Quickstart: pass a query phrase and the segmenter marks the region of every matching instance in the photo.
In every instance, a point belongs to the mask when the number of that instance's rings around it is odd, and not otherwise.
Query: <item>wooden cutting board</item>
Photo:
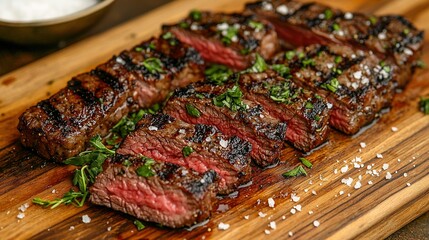
[[[429,116],[424,116],[417,108],[419,96],[429,94],[429,71],[419,70],[405,90],[394,98],[391,109],[363,132],[351,137],[335,132],[331,133],[329,142],[307,157],[314,165],[313,169],[308,170],[309,176],[290,179],[284,179],[280,174],[297,165],[298,154],[290,150],[285,150],[280,165],[263,171],[257,171],[250,185],[240,189],[237,195],[229,196],[219,200],[219,210],[215,212],[209,222],[191,231],[184,229],[175,230],[163,228],[151,223],[145,223],[147,227],[139,232],[132,223],[134,218],[109,209],[88,204],[81,208],[70,206],[62,206],[52,210],[31,204],[33,197],[52,198],[61,197],[71,186],[71,175],[74,167],[54,164],[38,157],[20,145],[16,128],[19,115],[27,108],[62,88],[72,76],[88,70],[105,61],[111,56],[138,43],[159,32],[161,24],[174,22],[183,17],[193,8],[219,11],[230,11],[241,10],[245,1],[216,0],[188,0],[174,2],[109,31],[81,42],[1,77],[0,84],[0,239],[92,239],[96,238],[143,239],[208,239],[284,239],[289,237],[299,239],[315,239],[384,238],[429,209]],[[402,14],[409,18],[420,28],[429,30],[429,3],[425,0],[390,0],[327,1],[331,5],[349,11],[357,10],[369,13],[385,14],[389,13]],[[26,203],[30,204],[23,219],[18,219],[19,207]],[[231,224],[228,230],[218,230],[219,222]],[[425,46],[424,61],[429,63],[429,46]],[[92,220],[87,224],[82,222],[82,215],[88,215]],[[275,201],[275,207],[271,209],[266,202],[271,198]],[[353,179],[351,187],[344,184],[341,179]],[[366,173],[369,167],[380,175],[373,176]],[[270,222],[275,222],[276,229],[269,227]],[[317,221],[321,224],[316,228],[313,221]],[[367,144],[365,148],[361,148],[360,142]],[[392,179],[385,179],[388,171]],[[398,131],[391,131],[394,126]]]

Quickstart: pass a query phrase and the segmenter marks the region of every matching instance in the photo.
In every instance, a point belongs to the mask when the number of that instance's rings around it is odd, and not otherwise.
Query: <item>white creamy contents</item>
[[[82,10],[94,5],[99,1],[96,0],[0,0],[0,20],[6,21],[21,22],[28,22],[52,19],[68,15]]]

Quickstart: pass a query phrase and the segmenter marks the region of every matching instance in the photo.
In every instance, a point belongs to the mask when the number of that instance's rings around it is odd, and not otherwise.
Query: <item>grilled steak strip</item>
[[[284,78],[272,71],[267,71],[263,73],[255,73],[241,74],[238,82],[242,87],[244,94],[244,98],[259,104],[263,106],[266,111],[270,113],[270,115],[287,123],[286,135],[285,139],[297,148],[303,151],[309,151],[322,143],[326,140],[328,130],[329,112],[326,101],[321,96],[299,86],[289,79]]]
[[[50,158],[60,161],[77,154],[83,150],[87,141],[96,134],[103,135],[107,134],[110,128],[129,112],[141,107],[148,107],[157,102],[164,100],[169,92],[175,88],[184,86],[201,79],[203,63],[195,49],[186,46],[178,41],[173,45],[165,39],[152,39],[145,42],[129,51],[124,51],[88,73],[80,74],[68,82],[67,87],[50,97],[25,111],[20,117],[18,128],[21,134],[21,141],[24,146],[34,149],[38,154],[46,158]]]
[[[95,204],[109,207],[147,221],[155,222],[168,227],[177,228],[185,226],[189,226],[202,221],[209,217],[215,200],[215,189],[216,173],[211,170],[202,173],[198,173],[183,167],[168,163],[160,163],[156,162],[149,164],[147,158],[123,156],[119,156],[106,160],[104,167],[104,171],[96,177],[96,181],[90,188],[91,195],[89,200]]]
[[[293,52],[281,53],[272,60],[276,63],[283,63],[289,66],[293,81],[312,90],[318,94],[325,97],[333,106],[330,118],[330,125],[347,134],[354,134],[363,126],[371,122],[382,108],[389,106],[393,96],[395,88],[394,79],[403,76],[398,71],[394,64],[389,65],[387,61],[380,60],[376,55],[361,51],[355,51],[350,47],[334,45],[328,46],[311,45]]]
[[[376,16],[357,13],[343,12],[318,3],[307,3],[291,0],[274,0],[272,1],[263,1],[247,4],[246,9],[251,12],[255,13],[260,17],[269,21],[274,25],[280,38],[284,39],[286,42],[295,46],[305,46],[313,44],[319,44],[323,45],[332,44],[340,44],[345,46],[349,46],[366,51],[370,50],[380,57],[390,56],[400,69],[410,77],[412,70],[412,65],[420,58],[423,46],[424,32],[417,29],[408,20],[401,16],[395,15]],[[403,87],[409,79],[409,77],[402,82],[398,82],[399,87]]]
[[[137,130],[127,136],[117,151],[119,154],[136,156],[143,155],[154,159],[158,162],[167,162],[186,167],[200,173],[203,173],[209,170],[214,170],[218,175],[220,180],[218,185],[217,192],[224,194],[229,193],[236,190],[239,185],[248,181],[250,177],[250,157],[248,155],[252,148],[250,143],[246,142],[235,136],[231,137],[224,136],[216,127],[200,124],[195,125],[189,124],[164,114],[158,114],[153,116],[147,115],[139,122]]]
[[[253,15],[231,14],[194,11],[186,18],[177,24],[168,26],[168,25],[163,26],[164,36],[168,36],[172,33],[181,41],[190,45],[199,51],[202,57],[207,61],[226,65],[238,70],[242,70],[250,66],[254,57],[254,53],[260,54],[263,58],[267,59],[273,56],[277,52],[278,44],[276,33],[270,24],[257,18]]]
[[[192,124],[203,124],[216,126],[222,132],[228,136],[237,136],[251,143],[252,147],[251,156],[259,166],[265,166],[274,164],[278,159],[280,151],[283,146],[283,141],[286,130],[286,124],[274,118],[260,105],[244,99],[242,104],[247,105],[247,108],[234,111],[226,107],[221,107],[214,105],[213,98],[220,95],[233,88],[234,84],[228,84],[221,86],[217,86],[206,84],[195,84],[176,91],[166,104],[164,112],[176,118]],[[186,109],[186,105],[191,105],[200,111],[200,117],[191,116]]]

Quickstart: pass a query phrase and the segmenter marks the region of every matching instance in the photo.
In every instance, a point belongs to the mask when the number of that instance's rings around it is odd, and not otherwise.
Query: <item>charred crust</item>
[[[227,155],[227,158],[231,164],[236,165],[246,165],[248,161],[247,155],[251,152],[252,148],[252,145],[248,142],[241,139],[236,136],[233,136],[229,141],[230,147],[231,145],[230,150]]]

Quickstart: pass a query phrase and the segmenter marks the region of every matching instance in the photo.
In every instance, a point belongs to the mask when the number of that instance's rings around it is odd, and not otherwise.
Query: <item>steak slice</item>
[[[192,46],[199,51],[202,57],[207,61],[226,65],[237,70],[243,70],[250,66],[254,58],[254,53],[257,53],[266,59],[271,58],[277,51],[279,46],[276,33],[271,25],[267,22],[259,19],[253,15],[245,15],[234,13],[232,14],[192,11],[189,16],[176,25],[167,25],[163,26],[164,36],[170,36],[172,32],[179,40]]]
[[[198,172],[203,173],[209,170],[214,170],[219,177],[219,182],[217,192],[224,194],[234,191],[241,184],[249,181],[251,175],[250,160],[249,153],[253,147],[249,143],[235,136],[231,137],[224,136],[216,127],[202,124],[189,124],[165,114],[158,114],[156,115],[147,115],[140,121],[136,130],[127,136],[117,151],[120,154],[137,156],[142,155],[152,158],[159,162],[166,162],[176,164]]]
[[[48,99],[42,101],[26,110],[19,118],[18,130],[20,131],[22,144],[26,147],[34,149],[38,154],[45,158],[51,158],[57,161],[61,161],[82,151],[90,138],[96,135],[104,135],[124,116],[139,107],[145,108],[165,99],[168,93],[175,88],[185,86],[202,78],[202,70],[203,62],[195,50],[177,41],[173,46],[166,39],[151,39],[137,46],[129,51],[123,51],[119,56],[115,56],[107,62],[100,65],[90,72],[81,74],[69,81],[66,88],[62,89]]]
[[[394,81],[402,75],[395,66],[387,61],[381,60],[375,55],[362,51],[354,51],[351,47],[335,45],[327,46],[312,45],[307,47],[285,53],[280,54],[273,59],[274,63],[282,63],[290,67],[291,78],[294,82],[307,88],[322,96],[326,97],[330,106],[333,104],[330,120],[331,126],[347,134],[354,134],[363,126],[371,122],[382,108],[389,106],[394,94],[395,86]]]
[[[233,99],[234,103],[232,108],[237,107],[233,110],[225,106],[221,107],[214,104],[214,98],[233,89],[237,90],[238,86],[232,84],[228,84],[221,86],[217,86],[206,84],[194,84],[183,89],[177,90],[165,105],[164,112],[174,117],[193,124],[203,124],[216,126],[222,132],[228,136],[236,136],[249,142],[252,144],[251,156],[259,166],[266,166],[274,164],[278,160],[280,152],[284,144],[283,141],[286,130],[286,124],[274,118],[260,105],[244,99],[239,104],[241,96]],[[198,117],[192,116],[186,107],[190,105],[200,113]],[[229,99],[232,95],[239,93],[236,91],[228,96],[222,95]],[[239,108],[235,104],[241,105]]]
[[[327,106],[327,102],[319,95],[299,86],[289,79],[284,78],[272,71],[268,71],[261,73],[255,73],[241,74],[238,82],[242,87],[244,94],[244,98],[259,104],[272,116],[282,121],[287,123],[286,136],[285,140],[291,143],[294,147],[307,152],[326,141],[328,131],[329,113]]]
[[[307,3],[291,0],[275,0],[271,1],[263,1],[247,4],[247,10],[270,22],[274,25],[279,36],[287,42],[295,46],[305,46],[313,44],[319,44],[323,45],[332,44],[348,45],[366,51],[370,50],[380,57],[388,56],[405,72],[410,76],[412,71],[412,66],[420,58],[424,41],[424,32],[419,30],[410,22],[402,16],[396,15],[375,16],[358,13],[343,12],[318,3]],[[410,78],[405,78],[403,82],[399,82],[399,86],[403,87]]]
[[[90,188],[90,201],[95,204],[109,207],[131,215],[143,220],[158,223],[164,226],[175,228],[186,226],[191,226],[208,218],[211,214],[212,207],[215,201],[215,189],[216,173],[212,170],[202,173],[198,173],[183,167],[168,163],[159,163],[147,158],[123,156],[120,155],[106,161],[103,172],[96,177],[96,181]]]

